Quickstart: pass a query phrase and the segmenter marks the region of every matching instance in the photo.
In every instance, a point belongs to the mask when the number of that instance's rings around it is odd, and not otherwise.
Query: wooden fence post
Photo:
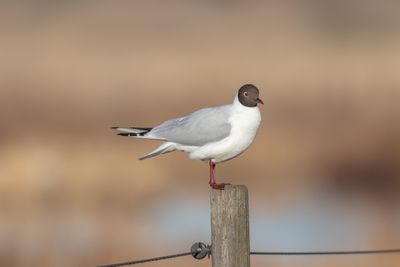
[[[246,187],[241,185],[235,186],[227,185],[224,190],[211,189],[210,201],[211,203],[211,216],[212,266],[215,267],[250,267],[250,253],[249,230],[249,219],[248,196],[248,191]]]

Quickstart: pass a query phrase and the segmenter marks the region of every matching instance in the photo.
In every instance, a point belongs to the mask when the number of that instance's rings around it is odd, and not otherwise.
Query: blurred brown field
[[[251,247],[257,251],[376,249],[400,247],[400,15],[400,4],[396,1],[311,1],[84,1],[80,2],[20,1],[0,2],[0,266],[90,266],[186,251],[194,241],[209,242],[208,171],[206,164],[188,160],[184,154],[177,152],[145,161],[136,160],[157,146],[158,142],[123,138],[114,135],[109,126],[153,126],[167,119],[184,115],[203,107],[230,103],[239,87],[245,83],[254,83],[261,90],[263,124],[252,147],[241,156],[217,167],[218,179],[236,184],[246,184],[250,192]],[[400,266],[400,255],[382,255],[321,257],[252,257],[252,266],[373,266]],[[211,266],[210,260],[194,261],[189,257],[157,263],[150,266]]]

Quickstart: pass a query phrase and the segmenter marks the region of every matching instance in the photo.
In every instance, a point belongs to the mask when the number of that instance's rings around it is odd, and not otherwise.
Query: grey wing
[[[201,109],[185,117],[180,118],[167,121],[152,129],[146,136],[154,138],[157,138],[185,145],[194,146],[201,146],[211,142],[218,141],[226,137],[230,134],[231,126],[229,122],[229,118],[231,110],[231,106],[229,105],[211,108]]]

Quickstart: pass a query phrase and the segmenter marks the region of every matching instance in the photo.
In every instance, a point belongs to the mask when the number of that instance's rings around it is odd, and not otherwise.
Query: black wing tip
[[[113,129],[117,129],[121,127],[113,126],[109,128]]]
[[[128,128],[140,130],[151,131],[152,129],[152,127],[128,127]]]
[[[119,133],[116,135],[125,136],[136,136],[136,134],[132,133]]]

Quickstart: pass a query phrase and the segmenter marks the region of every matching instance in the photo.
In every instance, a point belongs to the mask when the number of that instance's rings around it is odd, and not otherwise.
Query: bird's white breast
[[[234,102],[232,105],[232,112],[229,121],[232,127],[229,136],[219,141],[207,144],[192,151],[189,156],[191,159],[212,160],[216,163],[222,162],[234,158],[243,152],[248,148],[255,138],[261,121],[261,115],[258,107],[248,107],[241,105],[236,97]]]

